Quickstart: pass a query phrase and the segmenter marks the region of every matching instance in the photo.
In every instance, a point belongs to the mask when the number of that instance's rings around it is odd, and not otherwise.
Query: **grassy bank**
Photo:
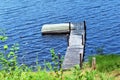
[[[111,54],[109,55],[98,55],[94,56],[96,59],[97,64],[96,65],[98,71],[103,72],[107,72],[112,71],[116,69],[119,69],[120,67],[120,55]],[[93,64],[92,63],[92,57],[90,57],[89,60],[89,65]]]
[[[52,70],[52,71],[41,70],[40,67],[38,67],[36,72],[33,72],[31,69],[27,68],[23,70],[22,68],[20,69],[21,68],[17,68],[14,70],[9,71],[1,70],[0,73],[0,80],[119,80],[120,78],[120,55],[97,55],[95,56],[96,58],[96,70],[92,70],[91,65],[91,57],[89,61],[89,62],[84,63],[83,68],[84,69],[80,69],[79,66],[76,65],[76,66],[68,71],[62,71],[64,70],[56,71]]]

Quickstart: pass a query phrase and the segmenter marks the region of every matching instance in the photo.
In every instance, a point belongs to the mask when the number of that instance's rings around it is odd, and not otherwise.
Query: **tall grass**
[[[98,71],[105,72],[111,71],[117,69],[119,69],[120,67],[120,55],[114,54],[110,54],[108,55],[97,55],[93,56],[96,57],[96,66]],[[91,66],[92,61],[92,57],[90,57],[89,59],[89,63]]]
[[[71,70],[68,74],[64,73],[62,77],[62,79],[58,77],[56,77],[54,72],[49,72],[40,70],[40,71],[35,72],[29,71],[25,72],[23,71],[21,72],[18,70],[15,71],[12,71],[8,73],[5,72],[7,71],[0,71],[0,80],[114,80],[114,78],[108,76],[104,76],[107,74],[96,72],[98,71],[87,71],[84,73],[81,72],[81,70],[76,72],[77,73],[72,73],[76,71],[77,70]]]

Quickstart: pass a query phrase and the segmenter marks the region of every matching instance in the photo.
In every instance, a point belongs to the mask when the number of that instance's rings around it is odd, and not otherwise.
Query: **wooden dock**
[[[62,66],[62,69],[65,70],[69,69],[73,67],[78,64],[81,66],[82,66],[82,63],[84,55],[85,42],[86,38],[86,27],[85,20],[84,22],[78,23],[69,23],[73,25],[74,25],[75,29],[70,30],[70,32],[68,40],[68,45],[66,53],[64,59]]]

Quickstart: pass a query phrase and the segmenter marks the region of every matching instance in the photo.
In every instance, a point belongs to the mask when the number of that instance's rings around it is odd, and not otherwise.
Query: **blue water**
[[[103,50],[105,54],[109,53],[113,53],[118,54],[120,53],[120,1],[118,0],[0,0],[0,28],[4,28],[6,31],[7,36],[9,37],[6,43],[8,43],[10,47],[13,43],[19,43],[20,49],[17,55],[18,55],[18,60],[20,64],[23,63],[30,65],[35,65],[36,61],[37,56],[38,57],[40,65],[44,65],[44,60],[50,61],[51,57],[49,50],[52,48],[54,48],[57,54],[59,52],[63,55],[65,55],[66,47],[67,49],[66,35],[50,35],[42,36],[40,31],[43,24],[57,23],[72,22],[82,22],[80,21],[86,20],[87,26],[87,38],[85,54],[85,58],[87,58],[87,56],[92,55],[95,53],[95,48],[98,47],[104,46]]]

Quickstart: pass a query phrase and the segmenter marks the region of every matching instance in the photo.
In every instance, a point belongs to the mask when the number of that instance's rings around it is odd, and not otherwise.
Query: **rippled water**
[[[120,1],[118,0],[30,0],[0,0],[0,28],[5,28],[7,34],[9,38],[7,41],[9,44],[9,46],[13,44],[14,43],[19,43],[20,45],[20,49],[18,55],[17,53],[18,57],[19,63],[25,63],[29,65],[35,65],[37,54],[39,59],[39,64],[43,65],[44,61],[44,59],[46,60],[50,60],[51,56],[49,51],[51,48],[55,48],[55,51],[58,52],[62,53],[64,56],[67,47],[66,36],[67,35],[50,35],[42,36],[40,31],[43,24],[70,22],[80,22],[84,20],[86,20],[87,24],[87,35],[86,50],[85,57],[87,58],[88,55],[92,55],[95,51],[95,47],[99,47],[104,46],[104,53],[120,53]]]

